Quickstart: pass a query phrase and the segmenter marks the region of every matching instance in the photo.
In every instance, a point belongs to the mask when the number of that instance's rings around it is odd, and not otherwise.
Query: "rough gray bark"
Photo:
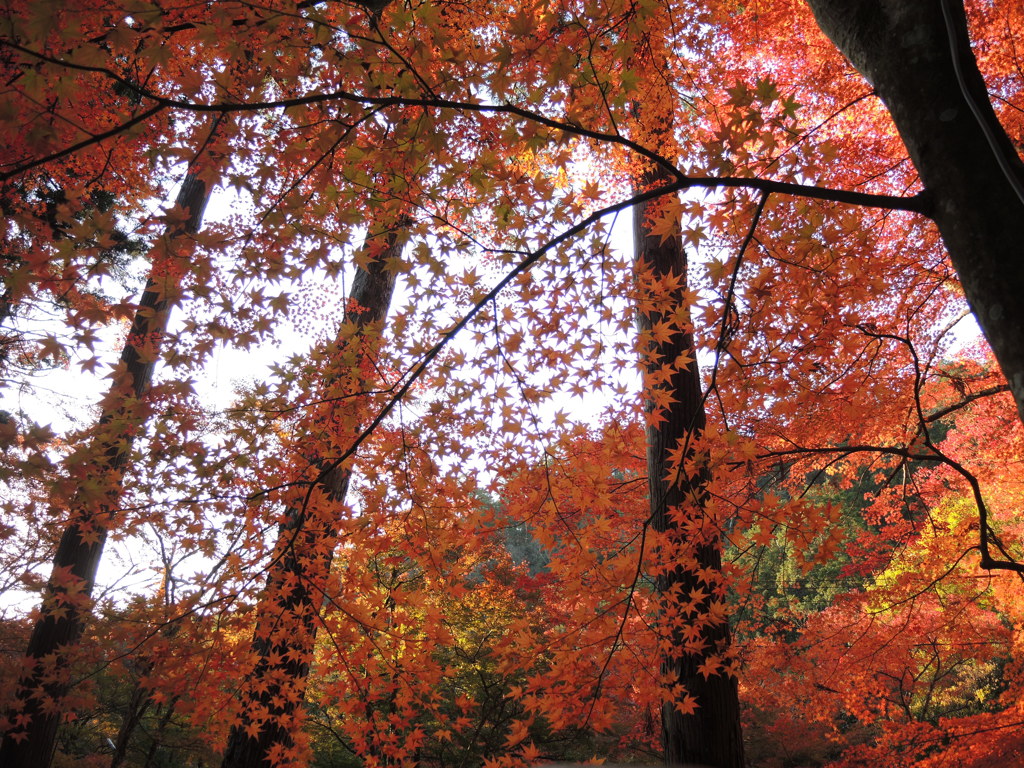
[[[90,615],[89,603],[103,549],[112,511],[117,508],[123,476],[133,442],[130,427],[139,422],[138,402],[148,390],[172,303],[176,300],[177,284],[168,284],[169,277],[153,275],[147,284],[120,359],[119,374],[105,400],[106,405],[98,423],[96,442],[90,454],[96,457],[86,475],[106,478],[106,489],[103,500],[81,499],[73,506],[69,524],[63,532],[53,562],[52,574],[44,594],[40,615],[34,626],[25,656],[34,662],[30,670],[20,679],[15,703],[7,717],[20,724],[7,732],[0,747],[0,764],[5,768],[45,768],[52,760],[61,713],[59,708],[44,707],[46,700],[58,701],[67,693],[68,675],[62,652],[77,642]],[[182,184],[176,203],[189,214],[184,222],[169,227],[163,238],[169,241],[178,241],[199,231],[208,198],[208,186],[201,178],[190,173]],[[71,597],[69,587],[79,583],[82,589]],[[168,248],[178,247],[178,242],[170,242]]]
[[[669,766],[697,763],[716,768],[743,768],[744,761],[737,679],[721,675],[703,676],[697,669],[707,656],[725,651],[730,646],[730,631],[727,622],[705,628],[702,638],[706,643],[706,655],[683,652],[684,642],[681,632],[674,632],[673,645],[680,653],[662,659],[662,669],[697,699],[699,707],[693,714],[682,715],[670,700],[662,708],[664,760]],[[670,534],[676,525],[668,513],[672,508],[701,503],[706,478],[682,477],[672,485],[666,480],[669,451],[700,435],[707,423],[692,333],[677,331],[669,341],[656,345],[645,362],[648,370],[655,371],[687,354],[693,361],[674,371],[663,387],[670,391],[675,401],[664,411],[665,420],[647,427],[647,462],[652,529]],[[637,263],[648,263],[656,276],[682,276],[673,307],[682,306],[686,289],[687,260],[679,235],[662,240],[659,235],[650,235],[650,211],[657,201],[649,201],[633,208],[634,255]],[[656,578],[655,589],[661,595],[684,594],[709,587],[691,570],[681,566]],[[721,542],[717,538],[697,545],[695,555],[700,569],[721,572]],[[638,326],[643,332],[664,319],[661,313],[638,313]],[[647,177],[652,186],[672,181],[666,172],[660,169]],[[690,614],[695,620],[707,615],[707,599]],[[648,400],[648,413],[654,405]]]
[[[264,594],[257,607],[258,623],[251,647],[258,661],[243,683],[241,721],[231,729],[221,768],[262,768],[271,766],[270,753],[274,745],[292,746],[291,724],[302,700],[315,640],[322,595],[316,584],[330,569],[338,533],[329,522],[308,514],[304,497],[286,511],[286,522],[281,526]],[[354,338],[338,340],[336,353],[341,355],[349,344],[358,344],[361,336],[371,328],[383,328],[395,286],[395,273],[387,268],[391,259],[400,257],[405,243],[403,222],[382,236],[386,245],[366,269],[358,269],[351,287],[345,324],[353,324],[360,330]],[[331,464],[330,457],[313,454],[310,464],[322,473],[314,489],[336,505],[344,503],[351,476],[349,469]],[[316,433],[317,423],[309,425],[309,434]],[[254,736],[246,728],[260,726]],[[368,236],[367,249],[376,237]]]
[[[968,301],[1008,381],[1021,417],[1024,421],[1024,269],[1024,166],[996,117],[969,42],[962,0],[807,0],[821,28],[873,86],[890,113],[929,196],[933,217],[961,280]]]

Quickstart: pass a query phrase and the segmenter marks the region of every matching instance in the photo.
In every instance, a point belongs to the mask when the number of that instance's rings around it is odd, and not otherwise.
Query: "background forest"
[[[743,767],[1024,765],[1024,256],[1024,10],[1018,0],[751,0],[284,0],[172,3],[165,0],[9,0],[0,12],[0,767],[125,766],[517,768],[553,759]]]

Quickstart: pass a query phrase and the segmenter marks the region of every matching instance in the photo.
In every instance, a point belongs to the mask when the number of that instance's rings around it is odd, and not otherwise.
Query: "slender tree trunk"
[[[132,448],[132,431],[146,416],[138,402],[148,390],[172,305],[178,299],[178,272],[172,268],[170,276],[161,273],[167,265],[156,260],[121,356],[116,379],[104,401],[104,409],[98,423],[92,454],[96,459],[82,475],[104,479],[105,489],[96,497],[78,496],[72,507],[72,513],[58,545],[51,574],[26,653],[30,665],[19,681],[15,705],[7,716],[12,725],[4,737],[0,753],[0,765],[4,768],[46,768],[52,759],[58,726],[62,716],[59,702],[66,693],[70,674],[63,653],[77,642],[90,615],[90,600],[109,525],[119,502],[124,471]],[[187,213],[186,221],[170,226],[163,236],[168,253],[182,250],[188,235],[198,233],[208,198],[208,184],[190,172],[183,182],[176,204]]]
[[[156,731],[151,741],[143,768],[153,768],[156,764],[156,760],[157,752],[164,743],[164,739],[167,727],[172,719],[179,698],[176,696],[170,699],[164,706]]]
[[[291,747],[313,654],[323,596],[321,584],[329,572],[337,542],[336,516],[330,513],[345,501],[351,476],[349,468],[330,466],[330,458],[315,452],[310,462],[314,471],[321,474],[307,505],[305,493],[298,496],[286,511],[285,523],[281,525],[264,592],[257,609],[258,619],[251,650],[258,660],[243,684],[241,720],[231,731],[221,768],[261,768],[272,765],[271,755],[277,750]],[[404,246],[404,218],[397,227],[383,234],[368,235],[366,249],[379,251],[365,269],[358,269],[351,288],[345,322],[358,327],[355,337],[338,339],[336,354],[341,357],[351,345],[356,345],[356,367],[365,362],[364,344],[369,331],[383,329],[394,288],[394,272],[388,269],[389,260],[400,257]],[[328,414],[315,417],[307,432],[311,434],[320,431]]]
[[[731,644],[727,620],[709,621],[709,606],[717,597],[721,567],[721,545],[717,531],[705,531],[701,540],[681,543],[691,557],[655,577],[655,590],[666,605],[661,617],[667,622],[673,651],[662,658],[662,672],[669,677],[668,685],[678,684],[697,700],[698,708],[688,715],[676,709],[680,697],[664,702],[662,713],[664,758],[667,765],[693,763],[720,768],[742,768],[744,762],[737,680],[720,671],[707,677],[698,669],[704,663],[725,653]],[[681,540],[681,522],[701,519],[707,479],[705,470],[696,470],[686,461],[681,472],[673,471],[669,461],[670,453],[698,438],[707,424],[689,313],[677,311],[686,306],[687,261],[679,232],[664,239],[651,233],[652,218],[660,208],[658,199],[634,207],[634,252],[639,274],[647,270],[656,278],[678,278],[665,311],[638,312],[638,325],[643,337],[648,337],[656,323],[672,322],[671,338],[658,344],[651,338],[643,352],[646,371],[660,378],[668,367],[672,373],[652,389],[670,394],[668,405],[657,406],[650,396],[646,404],[647,415],[657,412],[657,418],[648,421],[647,448],[651,526],[672,541]],[[672,181],[663,170],[649,172],[643,180],[652,186]],[[688,611],[680,605],[700,590],[708,595]],[[687,623],[701,627],[697,643],[682,631]]]
[[[995,115],[970,45],[962,0],[807,0],[822,29],[874,87],[890,113],[931,199],[931,217],[935,220],[962,283],[968,301],[1008,381],[1020,414],[1024,418],[1024,268],[1024,165]]]
[[[111,757],[110,768],[118,768],[126,761],[128,750],[136,730],[142,722],[144,716],[153,703],[152,690],[143,685],[143,680],[151,674],[154,665],[151,658],[143,656],[137,674],[139,678],[128,701],[119,731],[114,744],[114,751]],[[173,603],[171,567],[165,559],[164,577],[157,598],[168,604]],[[173,639],[179,632],[181,625],[178,621],[173,621],[161,629],[161,633],[165,639]]]
[[[111,757],[110,768],[120,768],[127,757],[128,749],[137,728],[152,703],[149,690],[140,685],[136,685],[129,700],[114,746],[114,751]]]

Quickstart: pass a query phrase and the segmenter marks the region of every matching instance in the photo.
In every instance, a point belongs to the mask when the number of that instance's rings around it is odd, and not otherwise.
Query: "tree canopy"
[[[991,765],[1020,761],[1024,463],[1024,62],[1020,48],[1024,9],[1010,0],[739,2],[732,0],[472,0],[121,2],[15,0],[0,12],[0,602],[0,765],[453,766],[515,768],[553,759],[740,766]]]

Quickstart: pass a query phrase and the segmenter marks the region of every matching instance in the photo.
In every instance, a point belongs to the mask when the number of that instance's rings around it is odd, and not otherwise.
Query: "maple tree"
[[[404,214],[398,214],[391,230],[369,235],[365,247],[368,263],[355,272],[340,335],[326,356],[334,371],[326,375],[322,390],[313,393],[318,405],[297,424],[295,439],[313,480],[296,484],[296,497],[288,501],[272,559],[253,644],[257,661],[243,685],[243,721],[231,731],[223,766],[241,766],[264,763],[270,750],[288,745],[294,726],[289,724],[300,704],[313,650],[324,591],[323,580],[328,573],[339,538],[338,505],[344,504],[352,471],[334,456],[347,452],[349,436],[360,431],[358,394],[375,389],[374,348],[381,334],[395,286],[394,261],[402,258]],[[350,410],[357,418],[344,418]],[[337,406],[344,402],[345,412]]]
[[[167,324],[168,312],[176,298],[179,269],[176,262],[187,257],[181,245],[182,237],[199,229],[207,199],[209,181],[190,173],[183,182],[172,218],[177,215],[182,221],[172,224],[160,244],[165,253],[152,253],[154,266],[133,321],[112,386],[84,465],[72,468],[69,489],[64,491],[71,516],[58,544],[40,618],[36,621],[26,654],[33,664],[19,681],[19,704],[7,716],[26,725],[6,732],[0,756],[5,765],[37,764],[50,756],[60,715],[49,706],[63,697],[67,673],[58,654],[63,647],[75,644],[81,633],[106,536],[119,503],[120,489],[135,426],[146,420],[143,398],[151,382],[154,365]]]
[[[758,715],[757,738],[779,745],[775,754],[802,753],[804,761],[824,763],[829,754],[838,766],[864,761],[881,764],[941,764],[957,758],[970,765],[1014,760],[1019,746],[1014,739],[976,737],[986,722],[997,734],[1007,721],[1004,703],[1016,700],[1015,677],[1005,666],[1013,654],[1012,614],[1017,580],[993,578],[970,560],[963,543],[977,525],[972,500],[958,492],[949,467],[921,467],[888,487],[867,474],[842,505],[863,505],[838,570],[819,583],[833,594],[793,599],[786,589],[772,589],[774,609],[748,604],[745,610],[764,612],[751,622],[762,627],[767,618],[774,624],[747,646],[747,667],[762,669],[749,679],[748,702],[772,702]],[[943,395],[959,403],[959,409],[938,408],[934,412],[956,422],[941,441],[943,451],[959,460],[986,454],[974,440],[972,420],[984,411],[1003,421],[1011,442],[1021,434],[1008,398],[967,402],[951,386]],[[793,547],[789,548],[795,566],[777,573],[778,582],[813,582]],[[1016,504],[1019,482],[999,483],[999,503]],[[928,515],[919,526],[912,509],[927,509]],[[984,458],[976,466],[981,476],[987,474]],[[960,370],[959,376],[977,376],[981,371]],[[781,536],[765,545],[778,548]],[[796,729],[804,735],[795,742]]]
[[[127,356],[150,344],[122,416],[54,435],[27,412],[4,416],[4,581],[47,592],[34,572],[64,533],[93,544],[88,566],[49,592],[76,596],[67,633],[11,662],[4,679],[31,677],[8,707],[6,751],[49,760],[58,721],[92,711],[98,669],[138,675],[137,694],[122,722],[158,710],[227,764],[304,764],[322,746],[315,728],[367,764],[470,761],[505,767],[584,749],[592,732],[629,754],[742,765],[740,702],[747,702],[747,732],[775,738],[775,760],[796,722],[814,722],[818,761],[967,760],[1012,756],[1021,547],[1011,513],[1019,499],[1020,9],[1009,3],[15,3],[3,12],[4,326],[61,307],[35,349],[28,334],[7,345],[31,361],[66,361],[88,375],[102,360],[94,350],[104,329],[138,313]],[[96,298],[129,221],[154,247],[153,274],[163,274],[159,222],[143,212],[181,162],[212,154],[236,206],[177,262],[182,320],[171,327],[128,292]],[[186,563],[158,601],[90,594],[106,535],[128,549],[172,541]],[[214,414],[193,386],[222,348],[257,348],[290,325],[317,341],[241,387],[232,406]],[[792,579],[819,579],[815,600],[796,606],[763,596],[770,563]],[[995,353],[958,349],[953,337],[966,297]],[[517,563],[502,529],[517,530],[544,556],[543,571]],[[93,529],[63,502],[102,484]],[[406,293],[383,327],[391,287],[364,301],[367,275]],[[633,208],[634,244],[621,248],[612,221]],[[591,391],[612,401],[602,418],[575,412]],[[27,562],[18,549],[26,526],[44,532]],[[866,85],[823,34],[831,36],[872,84]],[[104,413],[122,414],[117,379]]]
[[[731,668],[729,629],[722,608],[720,525],[707,519],[705,492],[707,469],[692,461],[707,421],[687,299],[688,265],[678,229],[659,235],[651,231],[660,218],[656,202],[647,202],[634,208],[634,245],[638,282],[651,284],[650,294],[640,293],[638,300],[640,346],[648,379],[645,389],[651,394],[645,407],[651,529],[665,536],[663,559],[656,572],[656,589],[664,601],[662,621],[669,633],[663,655],[663,683],[687,692],[664,703],[665,755],[668,764],[696,762],[725,766],[743,766],[738,700],[735,677],[721,673]],[[664,173],[651,174],[663,181]]]

